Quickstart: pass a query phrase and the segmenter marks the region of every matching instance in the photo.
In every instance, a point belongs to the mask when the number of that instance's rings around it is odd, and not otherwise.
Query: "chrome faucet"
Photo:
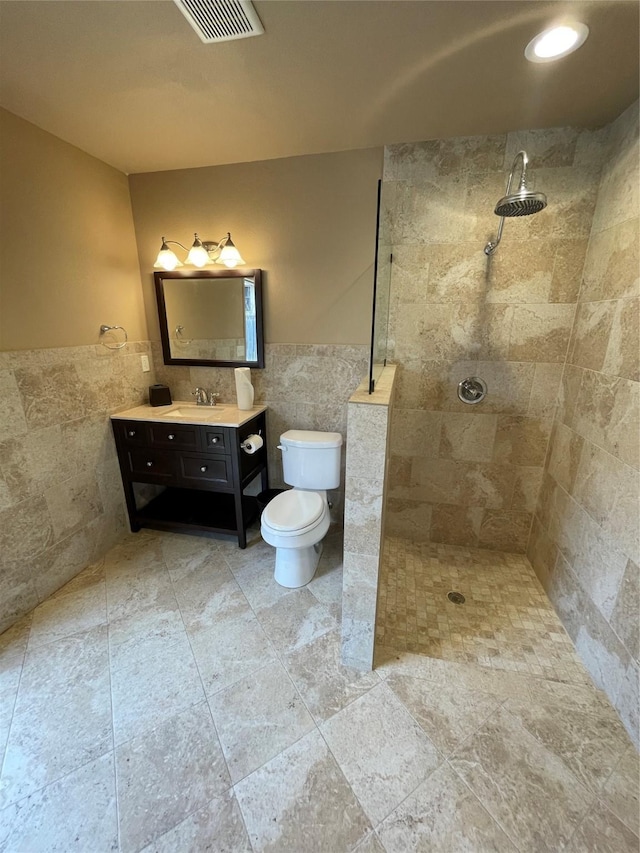
[[[207,406],[205,405],[215,406],[218,398],[220,395],[211,391],[198,387],[196,387],[192,394],[196,399],[196,404],[199,406]]]

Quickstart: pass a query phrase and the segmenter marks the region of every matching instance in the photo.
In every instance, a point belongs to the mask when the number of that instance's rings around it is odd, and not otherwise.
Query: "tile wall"
[[[389,365],[381,372],[372,395],[368,395],[368,378],[363,381],[348,403],[348,427],[349,443],[346,460],[342,610],[342,660],[344,664],[364,670],[371,670],[373,665],[379,573],[383,547],[385,493],[388,481],[388,469],[390,424],[394,395],[395,365]]]
[[[638,744],[638,662],[640,658],[639,621],[640,606],[639,585],[640,533],[639,529],[640,379],[638,318],[639,310],[639,205],[640,181],[638,133],[638,106],[637,102],[610,127],[609,149],[601,178],[566,366],[528,552],[529,557],[594,680],[611,698],[631,735]]]
[[[147,387],[155,381],[154,372],[142,373],[140,355],[151,351],[149,342],[132,342],[124,350],[110,351],[101,345],[0,353],[0,560],[0,632],[47,597],[94,560],[100,557],[128,531],[118,464],[108,416],[110,412],[147,401]]]
[[[386,149],[383,191],[384,233],[389,235],[393,253],[390,317],[390,360],[398,363],[398,386],[392,426],[390,489],[387,510],[387,532],[406,538],[524,553],[539,492],[558,391],[568,348],[600,177],[605,133],[561,128],[391,146]],[[548,194],[549,208],[532,217],[506,220],[502,243],[491,260],[482,252],[486,241],[495,236],[499,220],[492,211],[503,194],[514,155],[523,147],[528,153],[535,188]],[[457,382],[472,375],[485,379],[489,390],[485,402],[475,406],[463,405],[456,397]]]
[[[0,353],[0,437],[0,632],[101,555],[128,530],[117,461],[107,414],[148,401],[147,386],[157,381],[169,383],[174,399],[188,399],[196,384],[219,391],[222,402],[236,400],[232,369],[167,367],[163,363],[159,343],[137,342],[118,352],[90,346]],[[267,345],[266,369],[252,372],[257,401],[268,405],[268,444],[271,486],[284,486],[277,443],[280,433],[291,428],[339,431],[346,440],[347,401],[367,369],[368,348],[364,345]],[[332,495],[335,524],[341,524],[344,500],[343,486]],[[141,373],[140,353],[149,353],[158,372]]]
[[[329,345],[265,344],[265,369],[252,370],[251,375],[255,390],[255,402],[268,405],[267,416],[269,480],[272,488],[284,487],[280,453],[277,448],[280,434],[289,429],[304,429],[340,432],[346,444],[347,430],[347,402],[368,369],[369,346],[365,345]],[[220,394],[220,402],[236,402],[234,371],[229,368],[164,366],[159,343],[153,345],[154,359],[157,369],[158,381],[169,385],[174,400],[190,400],[194,386],[209,388]],[[343,448],[341,487],[331,493],[333,523],[341,526],[344,508],[344,471],[346,454]]]
[[[173,398],[188,400],[195,385],[212,388],[221,394],[221,401],[236,401],[232,369],[167,367],[163,362],[159,343],[133,342],[121,351],[109,351],[101,345],[0,353],[0,525],[0,633],[112,546],[128,529],[116,454],[107,414],[147,402],[149,384],[165,381],[172,388]],[[339,431],[346,441],[347,401],[367,370],[368,346],[339,345],[277,345],[266,345],[266,369],[252,372],[258,402],[268,404],[268,445],[271,487],[284,486],[277,440],[282,431],[292,428]],[[344,486],[332,493],[334,523],[341,526],[344,507]],[[141,373],[140,354],[149,353],[157,370]]]

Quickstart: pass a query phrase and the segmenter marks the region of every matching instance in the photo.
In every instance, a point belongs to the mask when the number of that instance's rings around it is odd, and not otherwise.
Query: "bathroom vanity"
[[[255,406],[249,411],[241,411],[232,405],[196,406],[192,403],[175,402],[171,405],[154,407],[143,405],[111,416],[131,529],[135,532],[143,527],[180,532],[216,533],[236,535],[240,549],[246,547],[246,529],[257,517],[257,503],[255,497],[243,494],[246,487],[260,474],[262,490],[267,489],[267,470],[265,406]],[[137,507],[134,486],[135,482],[165,487],[145,506]],[[251,434],[259,435],[265,444],[254,453],[248,453],[242,445]]]

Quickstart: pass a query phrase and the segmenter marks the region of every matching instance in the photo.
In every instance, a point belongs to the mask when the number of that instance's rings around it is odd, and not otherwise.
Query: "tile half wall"
[[[109,420],[111,412],[148,401],[148,386],[155,382],[154,371],[142,372],[141,354],[152,355],[149,341],[130,342],[123,350],[111,351],[100,345],[0,353],[0,568],[0,633],[107,551],[128,531],[119,468]]]

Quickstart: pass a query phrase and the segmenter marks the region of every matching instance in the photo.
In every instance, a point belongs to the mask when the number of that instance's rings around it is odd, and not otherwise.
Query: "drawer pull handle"
[[[153,463],[152,461],[147,461],[146,464],[147,467],[152,467]]]
[[[169,434],[168,436],[168,440],[174,440],[175,436],[174,434]]]
[[[217,444],[219,442],[219,438],[217,437],[212,437],[211,439],[211,443],[213,444]]]
[[[208,470],[208,466],[205,465],[200,467],[200,471],[203,473],[207,471]]]
[[[136,435],[136,431],[134,430],[129,430],[128,433],[129,437],[133,437]]]

